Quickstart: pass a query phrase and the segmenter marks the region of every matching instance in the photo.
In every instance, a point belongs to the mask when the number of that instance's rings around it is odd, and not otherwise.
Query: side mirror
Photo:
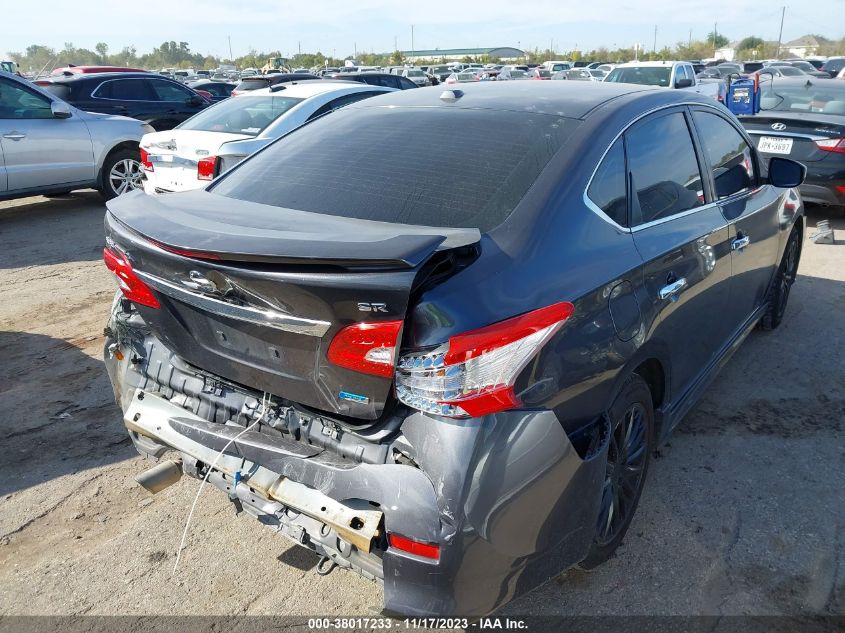
[[[777,187],[784,188],[790,188],[797,187],[804,182],[807,170],[805,165],[787,158],[776,157],[772,157],[769,162],[768,171],[768,179],[771,184]]]
[[[198,95],[194,95],[188,98],[188,104],[193,106],[197,106],[202,105],[207,102],[200,96]]]
[[[693,83],[692,79],[686,78],[678,79],[675,83],[675,88],[687,88],[692,87]]]
[[[66,119],[72,117],[72,111],[69,105],[65,103],[53,101],[51,104],[51,111],[54,118],[61,119]]]

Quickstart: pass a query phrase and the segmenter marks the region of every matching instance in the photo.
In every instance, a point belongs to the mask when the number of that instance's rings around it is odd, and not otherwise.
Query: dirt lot
[[[101,360],[102,331],[115,286],[101,262],[103,205],[96,193],[80,193],[58,200],[35,198],[0,205],[0,386],[0,614],[371,614],[382,605],[380,587],[342,570],[323,578],[312,571],[317,558],[246,517],[235,518],[221,493],[209,488],[202,495],[178,573],[170,577],[175,553],[197,481],[187,479],[152,498],[135,484],[132,476],[146,467],[127,439]],[[785,322],[776,333],[753,333],[655,460],[639,511],[623,547],[612,561],[592,573],[571,571],[505,608],[507,614],[795,614],[801,612],[845,614],[845,318],[845,243],[832,246],[807,243]],[[811,214],[811,227],[823,213]]]

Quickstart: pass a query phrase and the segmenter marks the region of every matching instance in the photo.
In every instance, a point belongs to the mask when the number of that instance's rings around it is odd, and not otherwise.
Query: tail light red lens
[[[144,170],[150,172],[154,172],[154,165],[150,160],[148,151],[143,148],[140,148],[140,156],[142,165]]]
[[[394,374],[395,351],[403,320],[390,321],[353,324],[342,329],[334,337],[327,351],[327,358],[333,364],[363,373],[389,378]]]
[[[133,270],[131,264],[124,254],[107,247],[103,250],[103,259],[108,269],[117,277],[120,289],[125,297],[134,303],[156,309],[160,308],[160,303],[150,289],[137,275]]]
[[[818,148],[824,151],[845,154],[845,138],[840,138],[836,139],[832,139],[816,140],[815,142]]]
[[[518,407],[522,405],[514,390],[514,384],[521,371],[574,312],[574,306],[567,302],[562,302],[450,338],[448,343],[430,352],[405,354],[400,358],[396,373],[396,390],[399,400],[411,407],[430,413],[451,417],[477,417]]]
[[[390,547],[412,554],[433,560],[439,560],[440,554],[440,548],[438,544],[431,544],[418,541],[396,534],[388,533],[388,542]]]
[[[197,176],[198,180],[213,180],[216,170],[217,156],[211,156],[201,159],[197,164]]]

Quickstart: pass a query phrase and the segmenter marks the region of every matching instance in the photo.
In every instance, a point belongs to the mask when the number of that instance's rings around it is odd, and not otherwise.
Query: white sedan
[[[359,83],[328,80],[309,80],[275,85],[271,87],[252,91],[230,98],[204,110],[171,130],[146,134],[140,141],[141,158],[145,175],[144,190],[151,194],[169,193],[200,188],[247,156],[294,129],[318,117],[351,103],[396,89]]]

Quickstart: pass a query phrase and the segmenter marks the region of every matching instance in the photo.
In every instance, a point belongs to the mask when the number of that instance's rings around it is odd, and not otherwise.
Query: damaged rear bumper
[[[218,459],[207,480],[258,520],[341,566],[383,583],[386,611],[406,615],[485,615],[585,558],[594,533],[607,448],[607,422],[599,418],[585,437],[569,438],[552,411],[512,411],[475,420],[455,421],[411,412],[389,433],[366,434],[344,429],[342,437],[318,446],[313,438],[248,431],[232,442],[217,460],[218,453],[246,426],[220,421],[220,403],[187,405],[185,368],[151,332],[136,332],[132,343],[126,337],[125,324],[113,324],[106,345],[106,364],[131,437],[140,453],[158,459],[169,449],[180,452],[185,473],[201,478]],[[441,546],[439,559],[431,560],[387,546],[387,532]],[[228,386],[213,394],[218,400],[235,399],[235,392]],[[387,447],[374,452],[371,442]]]

